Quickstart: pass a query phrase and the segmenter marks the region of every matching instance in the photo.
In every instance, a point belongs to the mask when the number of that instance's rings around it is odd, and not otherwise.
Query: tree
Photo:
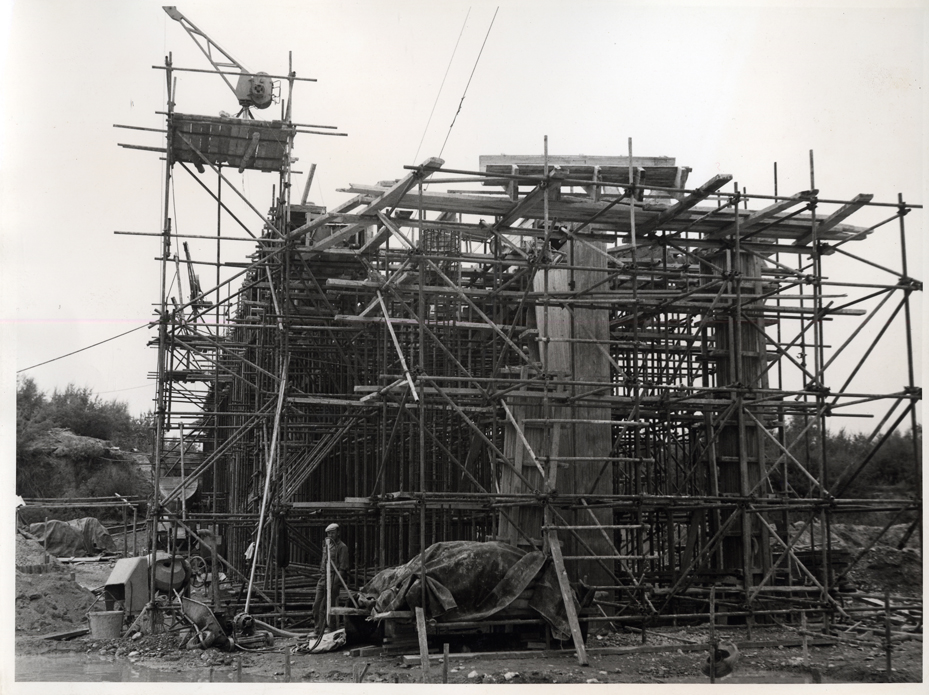
[[[917,471],[922,459],[914,458],[914,435],[921,441],[921,427],[917,425],[916,432],[895,430],[877,447],[883,438],[881,433],[872,438],[862,433],[850,433],[843,429],[822,433],[817,419],[795,416],[789,421],[785,430],[786,446],[792,455],[816,481],[822,480],[823,456],[825,451],[827,490],[834,491],[837,485],[852,479],[842,496],[850,498],[873,498],[892,488],[902,495],[915,494],[918,480]],[[787,466],[787,482],[797,496],[819,495],[818,488],[792,461]],[[777,471],[771,475],[775,488],[780,489],[783,484],[782,464],[777,464]],[[781,458],[781,452],[772,446],[768,446],[767,457],[770,464]],[[852,472],[869,457],[868,461],[854,478],[850,478]]]
[[[16,436],[16,488],[18,494],[31,497],[44,496],[51,473],[50,467],[32,447],[39,437],[49,430],[51,426],[47,421],[47,399],[30,377],[19,380],[17,391]]]
[[[111,444],[119,448],[150,451],[150,432],[151,414],[135,417],[131,416],[125,403],[114,401],[103,401],[89,389],[69,385],[62,391],[55,390],[50,398],[42,393],[31,378],[25,377],[17,384],[16,475],[17,494],[28,497],[109,496],[116,492],[127,495],[144,494],[145,481],[140,478],[134,465],[129,458],[106,453]],[[49,453],[49,439],[60,451]],[[94,440],[103,440],[109,444],[102,444]]]
[[[47,402],[44,394],[40,392],[33,379],[28,377],[18,378],[16,403],[17,407],[17,422],[24,421],[24,422],[33,420],[38,412],[46,406]]]
[[[127,405],[123,402],[112,401],[104,402],[88,388],[79,388],[70,383],[63,392],[55,391],[48,402],[49,417],[56,425],[70,430],[78,435],[111,441],[121,446],[131,442],[133,434],[133,417],[129,414]]]
[[[870,455],[870,460],[852,480],[844,496],[854,497],[869,497],[893,490],[905,495],[915,494],[918,481],[918,469],[921,465],[921,459],[918,455],[914,457],[914,432],[910,430],[904,431],[896,430],[885,439],[879,448],[874,449],[881,439],[880,434],[870,441],[864,434],[856,435],[856,445],[845,459],[836,456],[834,466],[852,471]],[[917,425],[915,434],[918,443],[921,439],[921,426]],[[833,479],[837,479],[840,471],[836,470],[833,475]]]

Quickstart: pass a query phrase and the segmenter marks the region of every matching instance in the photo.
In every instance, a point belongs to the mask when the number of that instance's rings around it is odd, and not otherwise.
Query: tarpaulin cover
[[[108,552],[116,552],[116,546],[110,534],[96,518],[86,517],[68,522],[54,520],[30,524],[29,531],[37,540],[45,545],[48,553],[56,557],[82,557],[93,556]]]
[[[298,653],[321,653],[333,651],[343,648],[347,643],[347,635],[345,629],[339,629],[334,631],[325,633],[320,637],[312,636],[308,637],[304,642],[297,645],[293,650]]]
[[[532,588],[533,592],[529,605],[551,625],[553,636],[557,639],[570,639],[570,628],[553,566],[540,551],[527,552],[501,542],[456,541],[437,543],[427,548],[424,554],[426,586],[425,603],[421,586],[423,556],[418,555],[404,565],[379,572],[361,591],[362,602],[380,612],[414,609],[422,605],[427,617],[442,622],[472,621],[485,619],[507,608],[525,589]]]

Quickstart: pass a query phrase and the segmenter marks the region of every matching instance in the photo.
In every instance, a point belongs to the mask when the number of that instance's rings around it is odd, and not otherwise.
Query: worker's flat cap
[[[333,524],[328,525],[325,530],[327,533],[331,531],[337,530],[339,529],[339,525],[335,523],[331,523]]]

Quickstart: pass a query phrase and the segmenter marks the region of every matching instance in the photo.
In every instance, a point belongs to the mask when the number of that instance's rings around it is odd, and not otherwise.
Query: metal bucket
[[[124,618],[124,611],[112,611],[92,612],[88,613],[91,635],[95,639],[115,639],[121,637],[121,631]]]

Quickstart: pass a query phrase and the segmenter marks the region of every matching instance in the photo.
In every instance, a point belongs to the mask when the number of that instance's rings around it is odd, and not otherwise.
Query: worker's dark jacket
[[[332,555],[332,564],[344,577],[344,573],[348,568],[349,554],[347,546],[340,540],[336,540],[329,548]],[[324,582],[326,574],[327,554],[327,546],[324,545],[320,565],[321,577]]]

